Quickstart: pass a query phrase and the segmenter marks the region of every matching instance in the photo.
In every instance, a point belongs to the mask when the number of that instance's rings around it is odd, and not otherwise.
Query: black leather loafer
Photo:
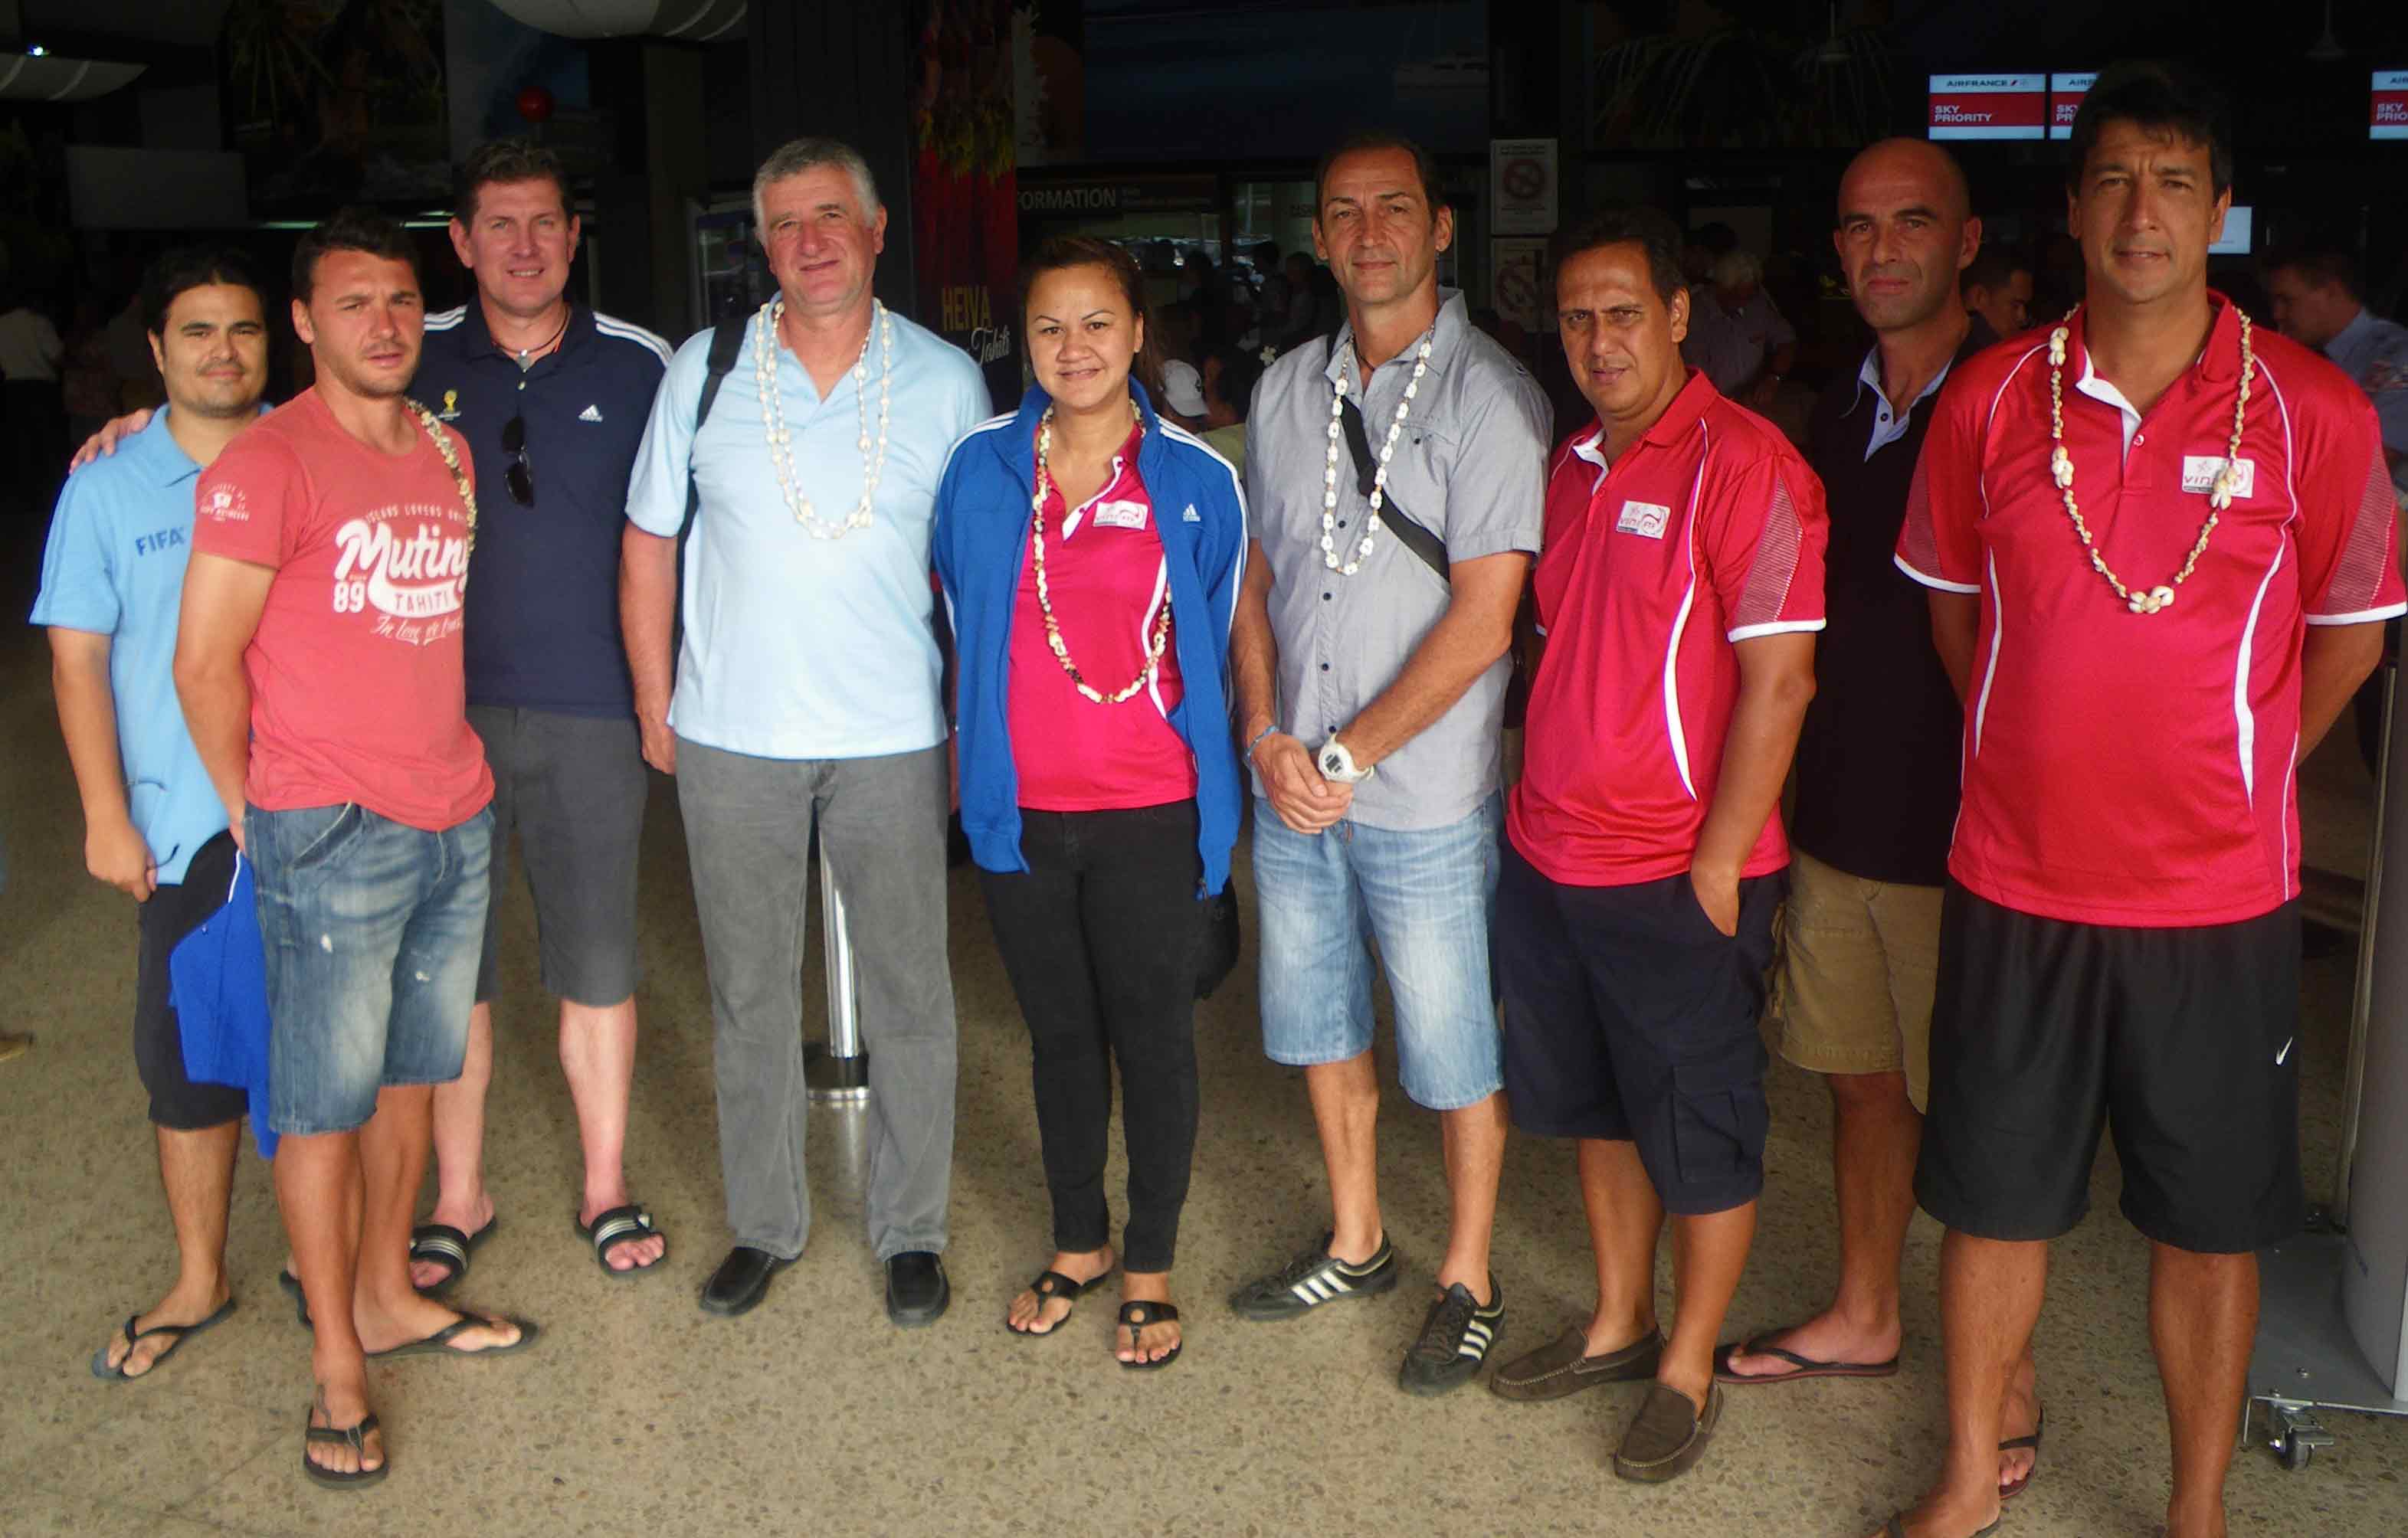
[[[939,1255],[925,1251],[909,1251],[897,1253],[887,1261],[886,1309],[891,1321],[899,1328],[918,1328],[935,1323],[946,1311],[950,1303],[950,1286]]]
[[[792,1262],[757,1248],[741,1246],[733,1247],[701,1290],[700,1306],[706,1311],[731,1317],[748,1312],[762,1301],[775,1274]]]

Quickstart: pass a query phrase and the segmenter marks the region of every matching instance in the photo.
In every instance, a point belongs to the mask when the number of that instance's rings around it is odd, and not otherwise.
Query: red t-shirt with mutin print
[[[391,455],[351,435],[314,388],[259,420],[230,444],[197,481],[194,551],[274,568],[276,576],[245,661],[252,695],[248,800],[265,810],[286,810],[353,803],[404,825],[437,832],[467,819],[491,802],[493,784],[481,743],[466,721],[462,601],[468,562],[468,516],[451,468],[423,433],[406,454]],[[466,443],[445,429],[464,473],[473,477]]]

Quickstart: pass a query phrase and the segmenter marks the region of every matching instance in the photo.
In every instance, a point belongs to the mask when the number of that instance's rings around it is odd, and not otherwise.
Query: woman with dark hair
[[[1003,959],[1032,1037],[1035,1097],[1056,1248],[1050,1262],[1010,1305],[1007,1327],[1028,1337],[1056,1332],[1081,1295],[1125,1266],[1115,1355],[1129,1369],[1167,1367],[1182,1346],[1168,1285],[1180,1212],[1187,1190],[1198,1112],[1192,1015],[1208,899],[1224,889],[1240,817],[1240,778],[1228,721],[1227,639],[1248,538],[1237,474],[1197,437],[1156,413],[1140,273],[1126,253],[1102,241],[1068,237],[1047,243],[1025,269],[1023,317],[1034,382],[1018,411],[977,427],[955,448],[937,496],[934,553],[958,638],[962,814]],[[1124,1249],[1115,1257],[1103,1184],[1115,1062],[1121,1075],[1129,1177]]]

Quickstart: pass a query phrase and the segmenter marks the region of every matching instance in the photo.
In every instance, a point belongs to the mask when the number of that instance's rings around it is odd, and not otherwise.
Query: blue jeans
[[[1446,827],[1407,833],[1341,821],[1316,836],[1288,829],[1267,801],[1256,799],[1253,862],[1259,911],[1259,990],[1266,1055],[1298,1067],[1346,1061],[1369,1050],[1372,1041],[1371,967],[1366,941],[1375,941],[1394,1002],[1399,1080],[1410,1099],[1440,1112],[1473,1105],[1502,1088],[1502,1048],[1491,983],[1488,935],[1498,885],[1502,794],[1492,793],[1471,815]]]
[[[439,833],[421,831],[349,804],[285,811],[248,808],[244,848],[253,863],[270,1007],[270,1124],[280,1135],[306,1135],[355,1130],[372,1117],[380,1088],[450,1081],[461,1073],[488,903],[493,819],[489,808]]]

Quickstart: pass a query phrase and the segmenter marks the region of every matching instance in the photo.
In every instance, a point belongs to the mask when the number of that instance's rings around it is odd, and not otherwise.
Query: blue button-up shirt
[[[523,369],[494,342],[478,303],[427,318],[423,356],[410,393],[467,438],[474,463],[480,523],[465,604],[466,681],[469,704],[624,719],[633,713],[632,687],[618,617],[620,543],[630,477],[651,408],[670,357],[668,343],[640,327],[582,308],[573,309],[558,347]],[[501,444],[512,418],[521,419],[535,502],[523,507],[509,495],[506,477],[515,458]]]
[[[2358,383],[2376,407],[2385,449],[2392,458],[2394,486],[2401,495],[2408,498],[2408,327],[2377,318],[2362,307],[2353,320],[2325,346],[2326,355]]]
[[[44,559],[41,587],[31,618],[35,624],[109,636],[110,678],[131,819],[147,843],[162,883],[179,884],[196,849],[229,824],[226,814],[187,731],[171,677],[182,584],[189,558],[198,466],[167,429],[171,408],[162,408],[143,431],[121,443],[115,453],[73,473],[61,492]]]
[[[870,525],[832,540],[814,537],[789,508],[771,461],[754,351],[764,322],[757,315],[698,434],[695,423],[712,333],[700,332],[678,349],[652,412],[628,494],[627,518],[654,536],[676,536],[685,518],[689,475],[701,498],[684,563],[682,644],[668,723],[681,737],[724,750],[773,759],[846,759],[923,750],[946,738],[934,633],[930,548],[935,492],[953,444],[991,413],[987,388],[970,356],[901,317],[894,317],[891,361],[874,329],[860,377],[850,368],[824,399],[792,351],[774,342],[777,379],[797,494],[810,499],[822,523],[842,523],[857,506],[877,440],[882,377],[888,401],[886,457],[876,486]],[[871,449],[860,448],[865,403]]]

